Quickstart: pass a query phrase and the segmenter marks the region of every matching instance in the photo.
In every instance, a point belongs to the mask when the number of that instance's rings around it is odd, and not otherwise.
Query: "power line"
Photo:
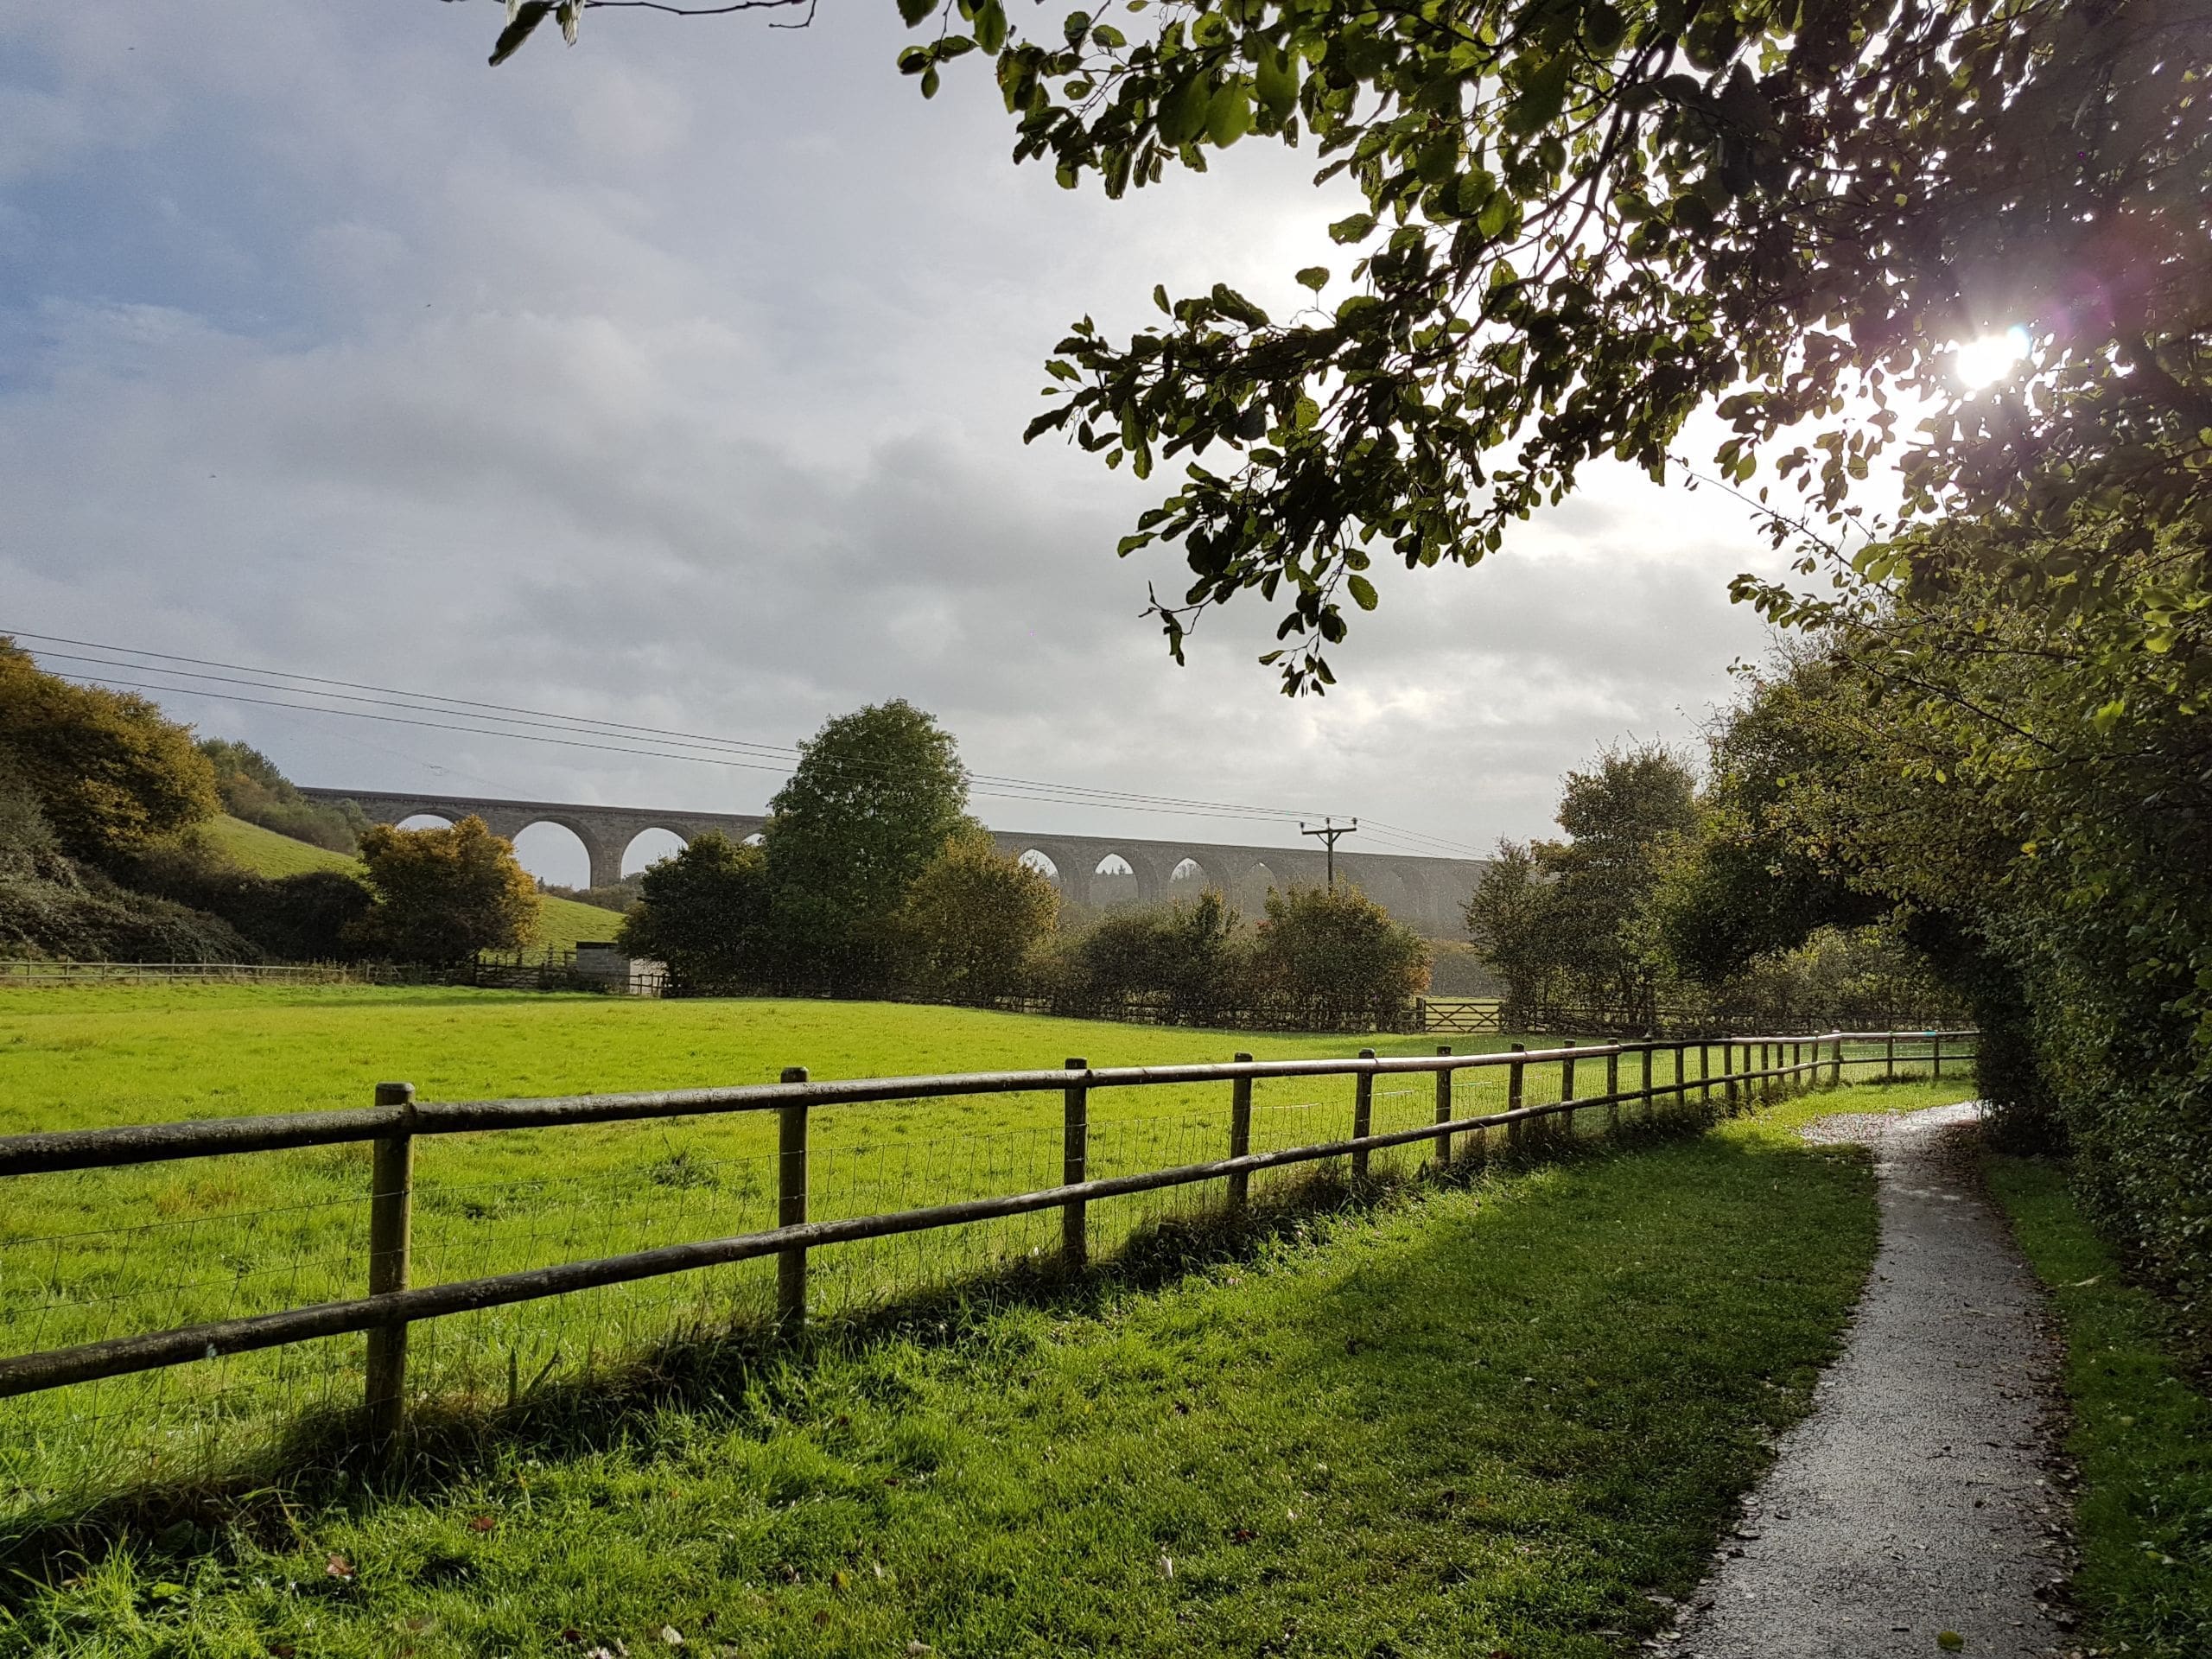
[[[255,706],[473,735],[486,735],[642,758],[682,760],[788,775],[805,752],[804,747],[671,729],[295,672],[25,631],[0,631],[47,646],[76,646],[77,652],[41,649],[40,657],[137,675],[162,674],[162,683],[73,670],[69,677],[120,690],[203,696]],[[970,773],[971,791],[987,798],[1250,822],[1287,822],[1311,816],[1291,809],[1179,798],[988,773]],[[1368,828],[1414,856],[1483,856],[1462,843],[1369,818]]]
[[[804,751],[801,747],[667,729],[352,682],[17,630],[15,637],[113,654],[90,658],[71,652],[42,652],[47,658],[276,693],[285,701],[273,702],[198,686],[105,680],[88,674],[76,677],[134,689],[232,698],[244,702],[363,717],[362,711],[289,700],[308,696],[483,723],[460,726],[416,721],[434,728],[516,737],[507,726],[597,738],[641,739],[650,748],[623,742],[614,752],[700,760],[788,772]],[[1296,809],[1201,800],[976,772],[976,791],[1000,798],[1028,799],[1230,817],[1287,821],[1300,816]],[[231,671],[227,675],[166,666],[173,663]],[[156,658],[154,662],[117,661],[117,656]],[[569,746],[606,749],[607,745],[586,742]]]

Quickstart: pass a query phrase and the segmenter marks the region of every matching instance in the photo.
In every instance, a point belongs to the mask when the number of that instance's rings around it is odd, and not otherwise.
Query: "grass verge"
[[[2073,1588],[2089,1624],[2094,1651],[2190,1659],[2212,1653],[2212,1404],[2176,1363],[2161,1341],[2161,1312],[2154,1296],[2129,1284],[2068,1193],[2064,1167],[2050,1161],[1997,1157],[1987,1160],[1989,1185],[2010,1217],[2022,1249],[2050,1292],[2066,1339],[2063,1380],[2074,1417],[2067,1444],[2082,1480],[2075,1504],[2080,1561]]]
[[[1478,1655],[1580,1659],[1621,1651],[1663,1619],[1648,1592],[1681,1593],[1700,1576],[1715,1531],[1830,1357],[1875,1247],[1871,1175],[1856,1151],[1808,1147],[1769,1118],[1635,1151],[1398,1191],[1378,1205],[1307,1219],[1159,1288],[1101,1274],[1067,1300],[976,1306],[801,1354],[730,1355],[669,1391],[523,1414],[436,1475],[385,1493],[308,1475],[147,1534],[115,1533],[6,1588],[0,1654],[613,1654],[683,1649],[729,1656],[1148,1654]]]

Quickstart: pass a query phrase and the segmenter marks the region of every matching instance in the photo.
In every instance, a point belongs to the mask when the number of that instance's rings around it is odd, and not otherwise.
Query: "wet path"
[[[2070,1644],[2037,1593],[2062,1574],[2063,1498],[2044,1481],[2051,1427],[2049,1402],[2059,1358],[2035,1281],[1972,1177],[1974,1106],[1963,1104],[1904,1116],[1832,1118],[1808,1132],[1823,1139],[1862,1141],[1875,1147],[1883,1217],[1880,1250],[1842,1357],[1818,1384],[1814,1414],[1781,1440],[1777,1464],[1747,1503],[1745,1519],[1665,1651],[1703,1659],[1854,1659],[1951,1650],[2006,1659],[2064,1652]]]

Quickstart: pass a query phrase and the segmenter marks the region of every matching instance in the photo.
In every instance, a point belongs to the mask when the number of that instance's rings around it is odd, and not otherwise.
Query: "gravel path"
[[[1882,1220],[1880,1250],[1842,1357],[1817,1385],[1814,1414],[1780,1441],[1777,1463],[1746,1504],[1743,1521],[1675,1634],[1655,1644],[1684,1659],[1845,1659],[1950,1651],[2010,1659],[2066,1652],[2059,1614],[2037,1598],[2063,1575],[2064,1500],[2047,1480],[2058,1355],[2036,1282],[1972,1177],[1972,1104],[1891,1117],[1867,1115],[1824,1120],[1808,1137],[1866,1141],[1875,1148]]]

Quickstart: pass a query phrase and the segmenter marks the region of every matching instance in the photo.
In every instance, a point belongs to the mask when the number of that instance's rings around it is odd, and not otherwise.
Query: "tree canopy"
[[[219,808],[213,768],[194,745],[189,728],[168,719],[156,704],[142,696],[75,683],[40,670],[30,654],[0,635],[0,746],[65,853],[95,862],[122,857],[177,836],[214,816]]]
[[[472,815],[452,825],[410,830],[372,823],[361,837],[361,855],[376,905],[358,925],[360,944],[400,960],[438,963],[465,961],[484,950],[512,949],[527,942],[535,931],[541,906],[535,885],[516,860],[511,842],[492,834],[482,820]]]
[[[760,847],[741,844],[711,830],[696,836],[680,851],[648,866],[640,878],[639,900],[624,917],[618,937],[621,949],[629,956],[663,961],[683,988],[695,989],[749,986],[760,981],[768,961],[766,859]]]
[[[801,760],[770,803],[771,816],[765,831],[769,913],[783,978],[842,991],[879,983],[893,965],[895,918],[913,882],[951,838],[973,826],[966,815],[967,780],[954,738],[925,711],[896,699],[831,719],[801,747]]]
[[[1459,0],[1383,8],[1366,0],[1136,0],[1032,31],[1003,0],[899,0],[920,40],[899,59],[927,96],[961,58],[987,59],[1016,130],[1014,156],[1119,198],[1252,136],[1314,151],[1361,204],[1329,227],[1350,268],[1300,270],[1313,302],[1278,319],[1223,283],[1181,298],[1154,290],[1165,321],[1119,342],[1079,321],[1048,363],[1054,400],[1029,433],[1063,432],[1111,465],[1183,467],[1121,548],[1179,542],[1192,578],[1182,597],[1155,602],[1175,652],[1197,613],[1252,590],[1282,607],[1275,660],[1293,691],[1330,683],[1326,651],[1376,600],[1372,562],[1476,563],[1609,456],[1662,476],[1689,416],[1712,407],[1726,425],[1711,469],[1734,487],[1764,467],[1797,492],[1770,523],[1780,540],[1804,521],[1852,516],[1851,492],[1880,459],[1898,464],[1909,515],[1974,515],[2001,531],[1992,554],[2018,584],[2075,602],[2086,585],[2043,556],[2082,503],[2125,489],[2134,503],[2117,554],[2170,524],[2206,522],[2209,318],[2202,214],[2212,166],[2202,86],[2212,54],[2212,0]],[[2021,361],[1986,390],[1960,363],[1991,340]],[[504,56],[552,9],[531,0],[500,42]],[[582,3],[557,14],[572,40]]]

